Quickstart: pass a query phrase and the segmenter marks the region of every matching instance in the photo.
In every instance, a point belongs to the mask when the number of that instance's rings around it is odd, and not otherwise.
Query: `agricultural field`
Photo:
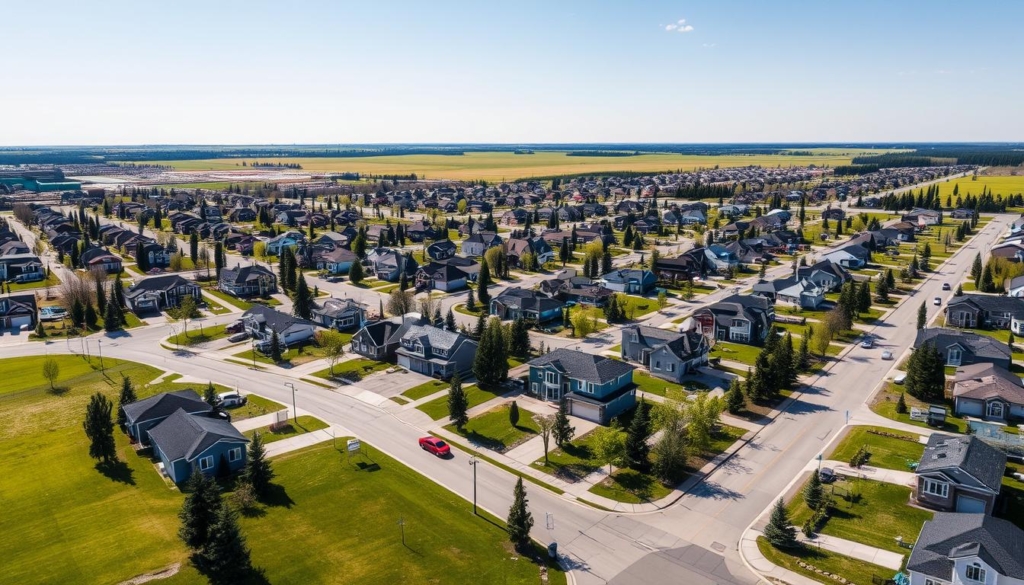
[[[956,185],[959,185],[959,195],[964,196],[968,193],[979,196],[984,188],[996,195],[1001,195],[1005,196],[1024,193],[1024,171],[1019,171],[1018,175],[1014,176],[1008,175],[981,175],[975,178],[970,176],[938,183],[940,196],[944,204],[946,196],[951,195]]]
[[[267,158],[265,162],[298,163],[306,172],[357,172],[363,174],[416,174],[422,178],[463,180],[480,179],[494,181],[573,174],[624,171],[648,172],[718,167],[732,167],[758,165],[766,167],[820,165],[835,166],[849,164],[853,156],[862,152],[879,152],[854,149],[812,149],[812,156],[770,155],[732,155],[722,156],[663,154],[646,154],[625,157],[567,156],[566,152],[545,151],[519,155],[509,152],[472,152],[459,156],[437,155],[400,155],[396,156],[308,158],[297,157]],[[148,162],[155,164],[168,165],[179,171],[230,170],[246,170],[239,158],[215,158],[202,160]]]

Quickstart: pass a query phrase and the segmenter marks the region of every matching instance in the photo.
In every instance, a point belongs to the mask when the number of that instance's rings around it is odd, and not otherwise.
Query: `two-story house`
[[[679,383],[684,376],[694,373],[700,367],[707,364],[710,349],[707,337],[694,331],[678,333],[670,330],[640,325],[632,325],[623,328],[621,336],[621,356],[624,360],[641,364],[647,368],[653,376]]]
[[[634,269],[618,269],[610,272],[602,276],[599,282],[605,287],[610,290],[630,294],[641,295],[645,295],[654,290],[657,280],[657,278],[654,273],[648,270]]]
[[[26,294],[0,295],[0,330],[10,328],[14,329],[31,328],[37,323],[37,307],[35,294],[30,291]]]
[[[469,372],[472,368],[478,344],[467,336],[455,331],[448,331],[432,325],[412,325],[400,336],[399,345],[395,351],[398,365],[408,370],[442,379],[449,379],[457,372],[461,374]]]
[[[137,313],[144,311],[158,311],[178,307],[183,297],[190,296],[199,302],[203,299],[200,287],[195,283],[175,274],[169,274],[145,278],[135,283],[125,294],[125,302],[131,310]]]
[[[763,297],[742,295],[737,294],[695,311],[693,317],[697,332],[716,339],[754,345],[760,345],[768,334],[775,316],[774,308],[769,300]]]
[[[353,353],[378,361],[388,361],[393,360],[401,339],[407,329],[421,323],[420,319],[411,315],[403,316],[365,323],[353,336],[350,343],[350,349]]]
[[[296,247],[301,243],[305,241],[305,236],[302,232],[294,231],[288,231],[275,237],[271,238],[266,241],[266,255],[279,256],[283,249],[290,247]]]
[[[489,248],[501,246],[503,242],[500,236],[493,232],[482,232],[474,234],[462,241],[462,254],[466,256],[473,257],[483,256]]]
[[[503,320],[513,320],[519,318],[541,324],[562,318],[564,303],[554,298],[550,298],[536,291],[515,287],[508,287],[490,301],[489,313]]]
[[[346,331],[354,329],[360,329],[366,321],[366,307],[352,299],[345,299],[329,298],[321,301],[314,301],[312,307],[312,320],[321,326],[339,331]]]
[[[906,566],[910,585],[1024,585],[1024,531],[1008,521],[983,514],[940,513],[924,523]]]
[[[237,297],[266,296],[277,292],[277,277],[272,271],[260,265],[242,266],[237,265],[233,268],[225,268],[221,270],[218,282],[219,290]]]
[[[935,433],[930,436],[924,452],[916,469],[917,485],[914,495],[917,504],[943,511],[967,513],[978,513],[991,514],[1001,489],[1003,473],[1006,467],[1006,454],[974,436],[952,435]]]
[[[632,380],[634,366],[621,361],[564,348],[559,348],[529,362],[529,391],[540,399],[558,402],[564,395],[571,415],[602,424],[608,424],[611,419],[634,407],[636,386]]]
[[[825,288],[809,280],[796,277],[789,277],[773,281],[756,283],[753,288],[753,294],[762,296],[774,302],[810,309],[817,309],[825,300]]]

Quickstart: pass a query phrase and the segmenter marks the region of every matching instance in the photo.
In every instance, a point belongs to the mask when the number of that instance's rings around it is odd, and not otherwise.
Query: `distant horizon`
[[[999,140],[971,141],[953,140],[931,141],[801,141],[718,141],[673,142],[647,141],[547,142],[446,142],[442,141],[416,142],[255,142],[247,143],[203,142],[159,143],[155,142],[90,144],[10,144],[0,143],[0,149],[25,149],[112,148],[167,148],[190,147],[213,148],[278,147],[342,147],[353,148],[398,147],[500,147],[504,148],[517,147],[569,148],[578,147],[602,147],[627,150],[631,147],[686,147],[709,146],[747,146],[783,148],[795,146],[817,148],[842,148],[847,147],[870,148],[897,148],[930,145],[940,145],[1019,146],[1024,148],[1024,139],[1004,141]]]

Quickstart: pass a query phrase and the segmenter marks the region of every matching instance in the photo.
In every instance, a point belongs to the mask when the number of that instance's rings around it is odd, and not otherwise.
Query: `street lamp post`
[[[477,508],[477,466],[478,462],[477,458],[473,455],[468,462],[473,468],[473,511],[474,515],[478,515]]]
[[[99,358],[101,366],[101,372],[105,372],[105,369],[102,356],[102,341],[103,340],[99,339],[97,341]]]
[[[291,388],[293,401],[293,420],[297,425],[297,416],[295,399],[295,395],[296,389],[293,383],[284,383],[284,385]]]

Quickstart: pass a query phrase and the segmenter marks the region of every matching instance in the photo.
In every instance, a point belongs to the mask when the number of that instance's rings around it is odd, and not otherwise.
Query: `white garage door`
[[[983,500],[962,495],[959,495],[957,499],[956,511],[960,513],[985,513],[986,503]]]
[[[13,317],[11,326],[14,328],[19,328],[23,325],[31,325],[32,321],[32,316],[20,316],[18,317]]]
[[[580,401],[573,401],[572,404],[571,414],[584,419],[600,423],[600,406],[594,405]]]

